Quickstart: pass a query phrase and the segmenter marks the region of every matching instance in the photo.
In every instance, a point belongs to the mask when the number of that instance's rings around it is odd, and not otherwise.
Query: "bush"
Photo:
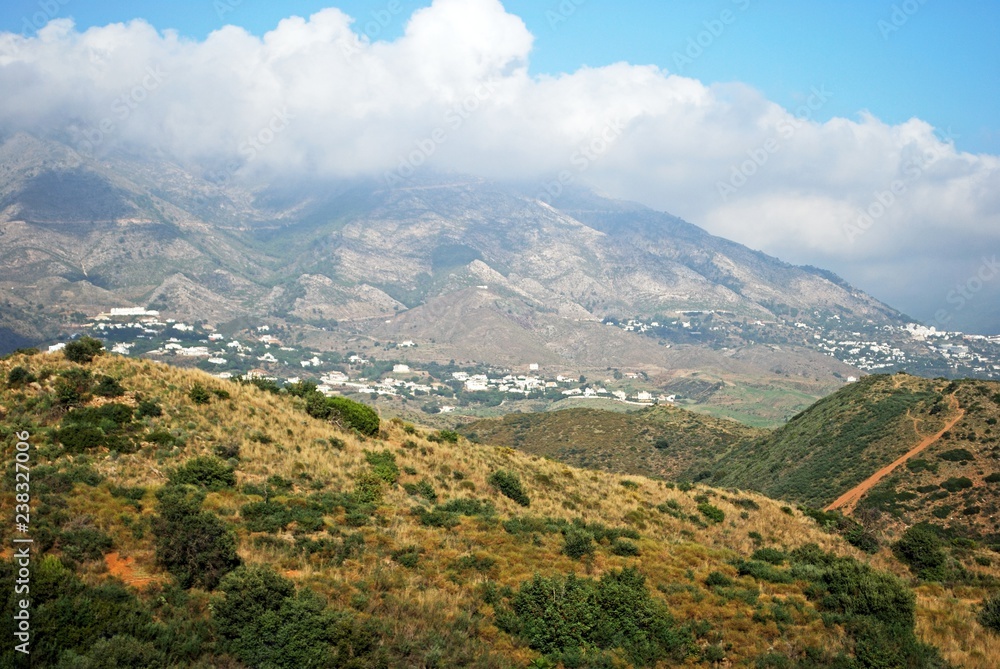
[[[752,554],[751,559],[766,562],[775,565],[783,565],[787,556],[785,553],[774,548],[767,547],[758,549]]]
[[[740,576],[750,576],[758,580],[774,583],[792,583],[793,579],[790,573],[784,570],[777,569],[769,563],[755,560],[738,560],[735,565]]]
[[[718,571],[711,571],[705,579],[705,585],[709,587],[729,587],[733,585],[732,579]]]
[[[957,462],[967,462],[975,460],[975,455],[966,449],[954,449],[938,454],[939,458],[946,461]]]
[[[623,539],[617,539],[612,542],[611,549],[612,554],[624,557],[631,557],[638,556],[640,553],[638,546],[630,541]]]
[[[301,667],[355,667],[384,666],[384,660],[379,660],[378,640],[372,628],[357,623],[352,616],[330,609],[320,596],[308,589],[296,593],[291,582],[275,573],[269,566],[242,567],[228,575],[219,585],[226,597],[213,601],[214,618],[224,649],[248,666],[275,669],[297,669]]]
[[[1000,634],[1000,594],[997,594],[983,602],[982,607],[978,614],[977,619],[980,624],[988,630],[996,634]]]
[[[909,566],[915,575],[924,580],[940,580],[944,578],[946,557],[939,538],[929,527],[923,524],[919,524],[908,528],[898,542],[893,545],[893,552],[897,558]]]
[[[499,470],[491,475],[487,480],[488,483],[497,489],[500,493],[514,501],[521,506],[528,507],[531,501],[522,486],[520,480],[516,473]]]
[[[235,486],[236,480],[234,469],[218,458],[210,456],[204,456],[191,459],[170,474],[170,482],[175,485],[189,484],[204,487],[210,490],[220,490]]]
[[[433,485],[426,479],[423,479],[415,484],[409,483],[403,485],[404,489],[408,494],[421,497],[432,503],[437,501],[438,497]]]
[[[1000,482],[1000,472],[995,472],[985,477],[984,481],[988,483],[995,483]]]
[[[400,472],[396,462],[395,454],[388,450],[378,452],[364,451],[367,462],[372,466],[372,473],[378,478],[390,485],[395,484],[399,478]]]
[[[94,391],[95,394],[103,397],[120,397],[126,392],[117,379],[107,376],[99,376],[97,385]]]
[[[208,390],[200,383],[196,383],[191,389],[188,394],[189,397],[195,404],[202,405],[210,403],[211,396]]]
[[[329,418],[349,429],[353,429],[366,436],[376,436],[380,428],[380,419],[377,413],[369,406],[343,397],[335,397],[331,398],[325,398],[327,409],[325,418]]]
[[[236,537],[216,515],[200,509],[205,494],[189,486],[168,486],[157,493],[160,516],[154,522],[156,559],[158,563],[171,573],[182,588],[199,587],[208,590],[214,589],[222,577],[241,563],[236,551],[237,543]]]
[[[940,484],[942,488],[952,493],[958,492],[962,490],[972,488],[974,483],[967,477],[952,477]]]
[[[591,649],[608,650],[618,649],[635,666],[653,666],[660,662],[676,665],[686,656],[688,649],[686,634],[676,629],[665,606],[650,596],[643,576],[632,568],[608,572],[598,582],[574,576],[547,578],[537,575],[530,581],[523,583],[512,599],[510,609],[501,616],[500,625],[520,637],[531,647],[557,662],[563,659],[565,666],[580,666],[576,660],[586,653],[589,658]]]
[[[697,506],[698,511],[708,520],[713,523],[720,523],[724,521],[725,515],[723,511],[707,502],[703,502]]]
[[[79,339],[68,343],[63,350],[65,357],[72,362],[83,364],[91,362],[94,357],[103,353],[104,347],[101,341],[91,337],[83,337]]]
[[[136,417],[158,417],[162,415],[162,409],[157,402],[150,400],[140,400],[136,410]]]
[[[9,371],[7,377],[7,385],[12,388],[35,382],[38,378],[28,370],[21,366],[16,366]]]
[[[592,535],[576,530],[570,530],[565,533],[563,552],[572,559],[580,559],[586,556],[592,556],[594,553],[594,545]]]

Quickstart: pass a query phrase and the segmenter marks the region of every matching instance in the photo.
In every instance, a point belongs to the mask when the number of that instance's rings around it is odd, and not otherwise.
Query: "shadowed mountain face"
[[[575,188],[550,204],[537,200],[529,188],[462,177],[428,176],[389,190],[381,180],[327,183],[270,184],[252,189],[211,183],[198,172],[155,157],[116,155],[92,162],[64,146],[20,134],[0,145],[0,263],[11,284],[5,287],[6,309],[40,308],[43,312],[94,314],[113,306],[148,305],[173,317],[219,323],[243,316],[278,319],[297,325],[329,326],[332,322],[377,336],[404,330],[410,338],[434,337],[459,355],[480,321],[491,321],[492,343],[463,357],[501,359],[513,340],[532,341],[556,355],[602,365],[617,335],[597,326],[601,319],[691,310],[723,310],[736,319],[774,319],[774,314],[822,311],[854,320],[899,324],[898,313],[825,272],[790,265],[715,236],[672,216]]]

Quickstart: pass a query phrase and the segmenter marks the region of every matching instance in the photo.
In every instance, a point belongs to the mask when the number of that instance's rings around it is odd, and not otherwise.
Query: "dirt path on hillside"
[[[839,509],[845,514],[852,513],[863,496],[882,480],[910,459],[928,448],[940,439],[944,433],[953,428],[965,415],[965,411],[960,407],[956,397],[952,394],[949,399],[953,409],[957,411],[957,415],[952,419],[937,433],[925,438],[911,450],[888,465],[879,470],[855,487],[843,494],[824,509],[828,511]],[[914,424],[916,428],[916,418]]]

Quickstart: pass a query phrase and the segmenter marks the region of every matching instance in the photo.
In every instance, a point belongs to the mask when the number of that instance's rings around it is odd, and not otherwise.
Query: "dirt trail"
[[[105,555],[105,560],[110,574],[119,578],[127,585],[132,586],[138,589],[142,589],[146,586],[158,581],[158,577],[147,575],[136,568],[134,557],[128,557],[122,558],[118,552],[112,552]]]
[[[937,433],[925,438],[911,450],[888,465],[879,470],[855,487],[843,494],[824,510],[829,511],[839,509],[845,514],[852,513],[863,496],[883,479],[910,459],[925,450],[939,440],[943,434],[953,428],[965,415],[965,411],[959,405],[955,395],[950,395],[949,400],[953,408],[958,413]],[[914,423],[916,428],[916,421],[914,417]]]

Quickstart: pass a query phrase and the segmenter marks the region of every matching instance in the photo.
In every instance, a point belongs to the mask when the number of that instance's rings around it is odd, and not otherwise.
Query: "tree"
[[[83,337],[77,340],[67,343],[64,349],[64,354],[69,361],[82,364],[91,362],[95,356],[102,354],[104,350],[103,344],[100,340],[90,337]]]
[[[183,588],[200,587],[209,590],[214,589],[222,577],[240,565],[240,560],[236,552],[237,542],[234,533],[213,513],[201,511],[204,493],[191,486],[168,486],[158,493],[160,517],[154,521],[156,538],[155,545],[157,562],[171,573]]]
[[[946,557],[939,538],[930,528],[923,524],[917,524],[906,530],[901,538],[893,547],[893,553],[902,561],[907,564],[918,577],[925,580],[940,580],[944,578]]]

